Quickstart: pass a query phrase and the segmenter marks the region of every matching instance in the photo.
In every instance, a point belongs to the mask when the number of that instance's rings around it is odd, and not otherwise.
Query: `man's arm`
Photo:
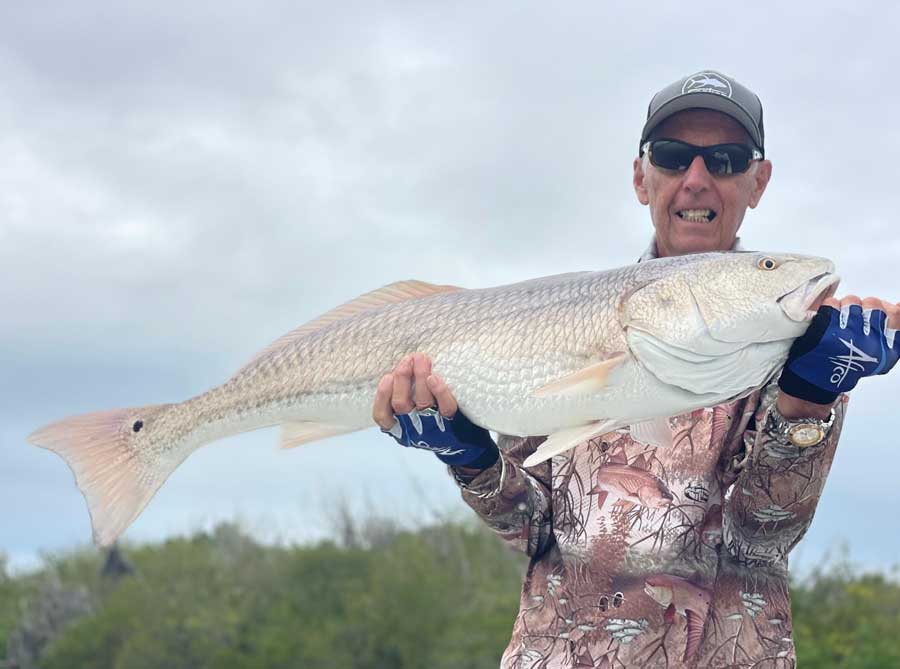
[[[746,561],[773,562],[783,560],[802,537],[810,525],[830,468],[841,432],[848,399],[842,392],[851,389],[863,377],[887,373],[897,362],[900,346],[895,335],[900,322],[900,306],[872,297],[861,300],[854,295],[841,299],[827,298],[805,334],[793,345],[777,388],[772,384],[763,395],[756,415],[755,428],[743,434],[747,453],[737,479],[727,492],[723,512],[724,541],[734,557]],[[834,410],[834,419],[823,442],[805,448],[795,445],[780,434],[773,434],[768,418],[774,408],[786,419],[826,420]]]
[[[553,543],[550,475],[551,471],[550,461],[546,461],[526,470],[521,463],[544,441],[544,437],[518,438],[501,435],[499,439],[500,457],[493,466],[481,472],[452,467],[450,470],[460,487],[463,499],[482,519],[496,533],[513,547],[533,557],[540,555]]]
[[[540,555],[552,542],[550,495],[550,462],[525,470],[521,464],[542,442],[543,438],[524,439],[500,436],[500,450],[485,429],[472,424],[460,412],[455,398],[443,380],[432,373],[430,358],[418,352],[401,360],[392,372],[380,381],[373,406],[373,420],[401,444],[431,451],[447,465],[460,487],[464,501],[499,535],[514,547],[532,556]],[[434,416],[435,405],[441,420]]]
[[[783,561],[809,528],[833,460],[843,423],[846,406],[846,395],[834,406],[835,418],[824,441],[820,444],[803,449],[782,443],[766,429],[768,413],[775,404],[790,403],[773,383],[763,395],[755,417],[756,429],[744,433],[747,455],[737,479],[726,493],[723,509],[723,541],[734,557],[745,562],[773,563]],[[821,406],[812,415],[795,417],[812,417],[821,413]]]

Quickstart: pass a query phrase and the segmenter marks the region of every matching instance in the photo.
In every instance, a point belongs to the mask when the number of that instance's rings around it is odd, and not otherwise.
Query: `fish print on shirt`
[[[775,396],[774,385],[745,399],[667,419],[673,442],[668,449],[634,439],[626,427],[591,440],[532,469],[519,467],[541,440],[500,437],[502,461],[462,488],[465,501],[505,539],[532,557],[522,590],[520,609],[501,666],[506,669],[547,669],[567,667],[765,667],[795,667],[786,558],[810,522],[832,459],[842,423],[844,404],[838,404],[837,417],[825,443],[801,452],[773,441],[765,431],[756,431]]]
[[[673,441],[668,450],[638,441],[626,428],[595,438],[552,460],[526,470],[519,465],[540,445],[542,439],[500,437],[501,457],[498,463],[467,484],[458,478],[464,500],[504,541],[531,556],[509,645],[503,655],[502,669],[600,668],[789,669],[796,666],[788,583],[787,556],[809,527],[837,447],[848,397],[837,403],[834,423],[824,443],[802,450],[779,443],[757,426],[765,424],[766,413],[776,398],[777,386],[772,383],[747,398],[668,419]],[[638,262],[658,256],[653,241]],[[745,251],[738,238],[732,250]]]

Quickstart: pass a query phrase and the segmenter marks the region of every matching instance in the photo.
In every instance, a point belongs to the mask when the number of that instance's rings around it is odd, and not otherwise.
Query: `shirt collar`
[[[658,258],[658,252],[655,235],[647,248],[637,261],[642,262],[644,261]],[[741,242],[740,237],[736,237],[735,242],[730,251],[746,251]]]

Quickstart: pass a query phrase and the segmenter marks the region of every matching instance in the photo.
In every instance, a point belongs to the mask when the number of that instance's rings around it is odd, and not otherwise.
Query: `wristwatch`
[[[835,412],[833,408],[826,420],[819,420],[811,418],[789,419],[780,414],[777,408],[774,404],[769,411],[766,426],[767,432],[777,441],[786,445],[792,445],[800,449],[820,444],[825,438],[835,419]]]

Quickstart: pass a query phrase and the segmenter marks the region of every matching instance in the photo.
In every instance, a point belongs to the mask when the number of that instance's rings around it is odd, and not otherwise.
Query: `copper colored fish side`
[[[596,480],[596,484],[590,493],[595,494],[606,492],[611,493],[625,500],[651,508],[657,508],[669,504],[674,498],[671,492],[662,480],[646,470],[628,465],[606,464],[600,467]]]

